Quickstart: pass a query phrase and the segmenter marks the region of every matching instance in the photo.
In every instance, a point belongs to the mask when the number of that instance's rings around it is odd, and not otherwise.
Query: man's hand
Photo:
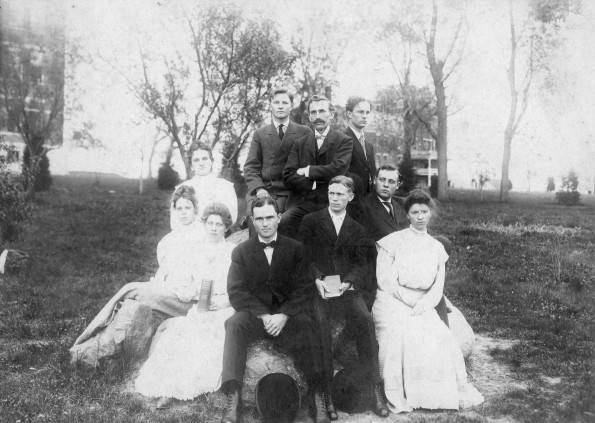
[[[320,295],[323,299],[329,299],[326,297],[326,293],[330,291],[329,290],[327,286],[323,280],[317,278],[315,281],[316,286],[318,291]]]
[[[350,283],[341,282],[339,289],[341,293],[341,295],[345,292],[351,288],[352,284]]]
[[[275,337],[279,335],[283,329],[288,319],[288,315],[281,313],[277,313],[279,314],[267,315],[270,317],[266,321],[263,318],[263,324],[264,322],[265,329],[269,335]]]
[[[306,172],[307,168],[305,167],[303,168],[299,168],[296,173],[299,175],[304,176],[306,176]]]
[[[256,192],[256,198],[258,198],[269,197],[270,195],[267,190],[266,190],[263,188],[258,188]]]
[[[422,314],[426,312],[427,310],[427,308],[424,302],[420,301],[418,301],[413,308],[411,314],[413,316],[417,316]]]

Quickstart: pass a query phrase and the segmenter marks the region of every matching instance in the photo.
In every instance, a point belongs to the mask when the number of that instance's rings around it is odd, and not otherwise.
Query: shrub
[[[159,189],[164,190],[174,190],[175,186],[179,184],[180,180],[179,174],[173,168],[169,163],[163,162],[159,168],[158,173],[157,182]]]
[[[578,205],[580,202],[580,193],[577,191],[569,191],[571,192],[563,191],[557,191],[556,194],[556,200],[561,204],[569,206]]]
[[[400,183],[399,193],[403,195],[407,194],[416,187],[416,183],[415,170],[410,156],[405,155],[399,164],[398,169],[400,176]]]
[[[580,194],[577,190],[579,182],[578,177],[574,170],[570,170],[567,176],[562,177],[562,189],[556,193],[556,198],[558,203],[569,206],[578,205],[580,201]]]
[[[2,245],[6,242],[14,241],[20,233],[22,223],[27,217],[30,209],[30,205],[27,201],[27,195],[23,176],[14,174],[7,169],[7,157],[9,153],[15,147],[0,144],[0,250],[2,250]]]
[[[39,160],[37,168],[34,175],[30,177],[34,179],[34,183],[35,191],[48,191],[53,181],[50,172],[50,164],[49,159],[47,155],[43,155]],[[30,153],[28,148],[26,148],[24,153],[23,160],[23,165],[24,173],[30,175],[33,171],[31,164],[31,158]]]

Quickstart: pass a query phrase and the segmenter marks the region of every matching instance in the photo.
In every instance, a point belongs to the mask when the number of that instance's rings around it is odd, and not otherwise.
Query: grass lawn
[[[155,250],[158,240],[168,232],[169,193],[149,189],[143,196],[136,194],[136,182],[117,178],[101,180],[55,176],[53,190],[37,195],[37,206],[20,241],[9,246],[30,253],[28,264],[0,276],[0,422],[36,422],[59,421],[86,422],[175,422],[182,421],[219,422],[221,408],[220,396],[202,397],[187,406],[163,412],[155,412],[144,399],[132,391],[128,382],[136,366],[117,359],[94,370],[69,364],[69,347],[100,308],[125,282],[149,280],[157,268]],[[595,197],[583,198],[583,205],[575,207],[557,206],[553,195],[513,193],[511,203],[499,204],[488,191],[480,203],[477,191],[452,191],[453,200],[442,204],[429,232],[445,234],[456,244],[449,262],[446,295],[465,315],[477,334],[515,341],[510,349],[494,347],[489,352],[496,361],[508,366],[521,387],[488,399],[471,417],[454,412],[429,415],[411,412],[406,421],[457,421],[595,422],[594,383],[593,375],[595,287]],[[389,421],[405,419],[392,416]]]

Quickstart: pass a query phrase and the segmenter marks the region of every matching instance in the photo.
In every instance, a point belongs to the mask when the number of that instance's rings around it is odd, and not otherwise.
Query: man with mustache
[[[353,96],[349,98],[346,104],[346,115],[349,121],[349,125],[345,133],[353,140],[353,150],[349,173],[360,177],[364,185],[364,191],[357,194],[362,198],[372,191],[372,184],[376,173],[375,154],[373,145],[365,140],[364,129],[369,122],[371,110],[371,103],[362,97]]]
[[[295,237],[304,215],[320,210],[328,206],[328,183],[333,177],[346,174],[350,165],[353,147],[353,140],[348,136],[330,128],[330,124],[334,115],[334,108],[328,99],[324,96],[314,95],[308,100],[308,116],[314,127],[314,132],[296,140],[288,157],[283,174],[285,186],[291,190],[287,203],[286,210],[282,217],[279,229],[281,233],[291,237]]]

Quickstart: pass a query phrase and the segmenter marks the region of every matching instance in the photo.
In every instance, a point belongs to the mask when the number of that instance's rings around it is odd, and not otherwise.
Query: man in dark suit
[[[401,206],[397,200],[393,197],[399,185],[399,174],[396,168],[390,165],[383,165],[378,170],[373,182],[373,192],[365,198],[364,203],[367,213],[365,225],[369,235],[375,242],[391,233],[405,228],[408,221]]]
[[[253,138],[244,167],[244,174],[248,190],[247,196],[248,210],[255,199],[266,196],[272,196],[277,202],[280,212],[284,213],[289,190],[283,183],[283,171],[293,144],[295,140],[311,133],[311,129],[306,126],[289,121],[289,117],[293,101],[293,95],[285,88],[279,88],[273,91],[270,103],[272,122],[258,129],[254,132]]]
[[[395,199],[394,195],[399,185],[399,174],[396,168],[390,165],[385,165],[380,167],[374,180],[374,192],[367,197],[364,202],[366,213],[366,228],[369,236],[375,241],[379,240],[393,232],[406,228],[409,224],[408,219],[399,201]],[[444,296],[435,308],[439,316],[447,326],[449,325],[446,304]],[[435,236],[436,239],[444,245],[446,251],[449,256],[452,249],[452,244],[446,237],[440,236]]]
[[[315,423],[329,423],[323,396],[323,356],[316,325],[307,313],[309,303],[315,292],[307,271],[304,246],[295,240],[277,234],[280,215],[275,201],[269,197],[257,198],[252,205],[252,219],[258,236],[251,238],[237,246],[232,253],[232,262],[228,275],[228,289],[229,301],[237,312],[225,322],[225,338],[223,358],[222,389],[228,397],[227,408],[221,420],[222,423],[236,423],[240,421],[241,405],[241,387],[243,381],[249,343],[260,338],[266,338],[294,355],[297,368],[303,372],[311,390]]]
[[[319,294],[313,301],[313,312],[320,325],[321,337],[324,352],[327,410],[331,419],[336,421],[337,415],[330,397],[330,386],[333,375],[333,360],[330,321],[331,316],[345,317],[346,322],[346,331],[355,337],[360,364],[374,384],[376,396],[375,411],[379,416],[386,417],[389,411],[383,398],[378,359],[378,343],[376,339],[374,322],[365,301],[365,297],[370,295],[370,289],[367,285],[365,251],[365,229],[346,213],[347,204],[353,199],[353,180],[345,176],[337,176],[330,181],[328,191],[329,207],[305,216],[302,221],[297,238],[306,246],[306,257]],[[340,279],[339,292],[334,292],[324,280],[337,274]]]
[[[344,175],[349,168],[353,146],[352,140],[347,136],[331,129],[330,124],[334,114],[334,109],[329,100],[322,96],[313,95],[309,100],[308,105],[309,118],[314,127],[315,131],[295,141],[289,156],[283,173],[285,185],[292,191],[289,196],[286,210],[282,217],[280,228],[280,232],[294,238],[298,230],[303,215],[328,207],[328,182],[337,175]]]
[[[372,191],[372,184],[376,173],[375,154],[373,145],[365,141],[364,129],[368,123],[371,110],[371,103],[362,97],[350,97],[347,101],[345,108],[349,124],[345,134],[353,140],[353,149],[349,172],[358,175],[362,180],[364,184],[364,193],[359,193],[363,197]]]

